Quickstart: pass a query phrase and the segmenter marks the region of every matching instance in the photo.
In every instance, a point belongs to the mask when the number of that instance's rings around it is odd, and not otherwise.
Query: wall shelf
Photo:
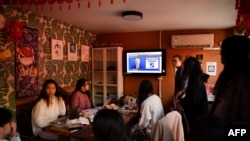
[[[208,47],[204,48],[201,49],[205,50],[221,50],[221,48],[219,47]]]

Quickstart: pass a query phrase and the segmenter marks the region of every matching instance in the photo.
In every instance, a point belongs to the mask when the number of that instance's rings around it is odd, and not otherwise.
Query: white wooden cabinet
[[[123,94],[123,84],[122,63],[122,54],[123,48],[121,47],[103,47],[101,48],[92,48],[92,98],[94,105],[102,105],[106,100],[110,98],[114,98],[119,99]]]

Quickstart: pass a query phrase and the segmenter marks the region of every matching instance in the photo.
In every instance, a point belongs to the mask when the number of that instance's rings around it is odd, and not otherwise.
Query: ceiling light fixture
[[[143,18],[143,14],[141,12],[135,11],[126,11],[122,13],[122,17],[124,20],[133,21],[137,21],[142,19]]]

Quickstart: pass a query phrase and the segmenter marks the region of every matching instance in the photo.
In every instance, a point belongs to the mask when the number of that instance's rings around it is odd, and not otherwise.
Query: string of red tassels
[[[249,13],[250,9],[250,0],[236,0],[235,7],[235,9],[239,10],[237,11],[237,15],[236,24],[238,27],[242,21],[244,22],[246,27],[250,28],[250,11]]]
[[[47,2],[49,5],[50,12],[51,11],[53,11],[54,5],[57,4],[59,5],[59,9],[61,12],[62,8],[62,5],[65,3],[69,4],[68,5],[68,10],[71,10],[71,6],[74,0],[7,0],[9,1],[4,0],[0,0],[0,4],[3,5],[21,5],[23,7],[25,5],[27,5],[28,9],[31,10],[32,5],[36,5],[35,6],[36,11],[40,10],[42,11],[44,10],[44,6]],[[81,3],[83,3],[83,0],[75,0],[77,3],[77,8],[81,8]],[[94,0],[88,0],[87,3],[87,7],[90,8]],[[102,0],[98,0],[98,7],[101,7],[102,5]],[[115,1],[116,0],[110,0],[110,4],[113,5]],[[122,0],[124,4],[126,1],[126,0]],[[41,6],[41,8],[38,7]],[[236,0],[238,1],[240,0]]]

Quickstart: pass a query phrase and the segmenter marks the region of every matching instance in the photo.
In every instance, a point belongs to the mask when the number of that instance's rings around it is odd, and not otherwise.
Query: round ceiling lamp
[[[135,11],[126,11],[122,13],[122,17],[124,20],[133,21],[137,21],[142,19],[143,18],[143,14],[141,12]]]

